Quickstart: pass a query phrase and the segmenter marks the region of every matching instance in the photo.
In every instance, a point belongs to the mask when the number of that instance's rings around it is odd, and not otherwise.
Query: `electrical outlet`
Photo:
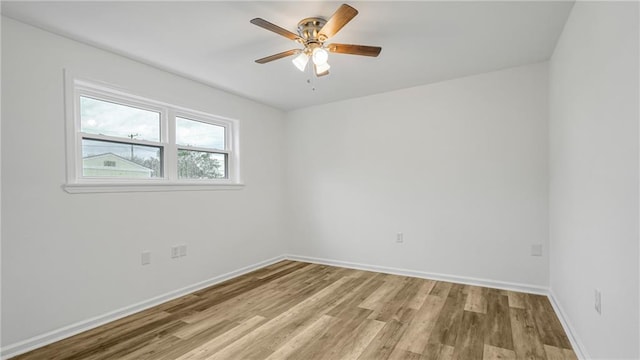
[[[595,289],[594,294],[595,298],[594,305],[595,310],[601,315],[602,314],[602,310],[601,305],[602,305],[601,300],[601,292],[599,289]]]
[[[179,246],[179,253],[180,257],[186,256],[187,254],[187,245],[185,244]]]
[[[143,251],[141,254],[141,265],[146,265],[150,264],[151,260],[151,252],[149,251]]]
[[[178,258],[180,255],[180,251],[178,246],[172,246],[171,249],[171,258]]]
[[[542,244],[533,244],[531,247],[531,256],[542,256]]]
[[[398,234],[397,232],[396,241],[398,243],[403,243],[403,234],[404,233],[400,232]]]

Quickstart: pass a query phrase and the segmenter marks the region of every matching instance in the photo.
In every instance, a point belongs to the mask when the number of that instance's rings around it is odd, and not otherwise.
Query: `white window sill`
[[[111,183],[107,184],[95,183],[82,183],[80,184],[67,184],[63,185],[63,189],[68,193],[72,194],[85,193],[114,193],[137,192],[156,192],[179,191],[207,191],[230,190],[239,190],[243,188],[245,184],[214,184],[192,183],[177,183],[149,184],[129,183],[117,184]]]

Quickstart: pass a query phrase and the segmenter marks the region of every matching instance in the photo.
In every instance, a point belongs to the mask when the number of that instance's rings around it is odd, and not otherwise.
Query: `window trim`
[[[245,185],[241,182],[239,156],[239,124],[237,120],[198,111],[140,96],[118,86],[75,76],[71,71],[64,70],[66,139],[66,182],[62,188],[69,193],[118,192],[177,191],[227,190],[241,188]],[[161,178],[138,179],[124,179],[100,177],[82,177],[82,138],[122,142],[163,148],[163,173]],[[81,132],[81,125],[79,100],[81,96],[90,97],[160,113],[160,137],[158,142],[146,140],[129,139]],[[212,152],[227,154],[226,179],[178,179],[177,149],[183,149]],[[176,145],[176,117],[182,117],[225,128],[225,149],[216,149],[182,146]]]

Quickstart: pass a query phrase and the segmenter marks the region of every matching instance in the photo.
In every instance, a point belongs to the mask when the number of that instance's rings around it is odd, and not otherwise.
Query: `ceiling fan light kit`
[[[304,71],[311,58],[314,66],[314,72],[318,77],[328,75],[330,67],[328,62],[329,52],[354,55],[377,57],[381,51],[381,47],[360,45],[340,44],[334,43],[325,45],[326,41],[333,36],[358,14],[358,10],[344,3],[328,20],[319,17],[305,18],[299,22],[297,27],[298,35],[260,18],[255,18],[249,21],[253,24],[295,41],[304,46],[304,49],[293,49],[255,60],[256,63],[262,64],[293,55],[298,55],[291,61],[300,71]]]

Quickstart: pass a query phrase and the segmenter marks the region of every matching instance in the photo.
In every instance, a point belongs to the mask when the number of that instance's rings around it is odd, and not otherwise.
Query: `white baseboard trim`
[[[0,358],[4,360],[77,334],[141,311],[202,289],[258,269],[286,259],[283,255],[263,261],[214,277],[210,279],[187,286],[123,308],[69,325],[10,345],[4,346],[0,349]]]
[[[562,307],[556,298],[555,294],[551,288],[550,288],[548,293],[548,297],[554,310],[558,316],[559,319],[570,341],[574,351],[579,359],[593,359],[588,353],[583,343],[578,336]]]
[[[397,275],[421,278],[458,283],[507,290],[537,294],[544,295],[548,295],[548,288],[541,286],[493,280],[434,273],[374,265],[357,263],[337,260],[319,258],[289,254],[283,256],[289,260],[299,261],[341,267],[392,274]]]

